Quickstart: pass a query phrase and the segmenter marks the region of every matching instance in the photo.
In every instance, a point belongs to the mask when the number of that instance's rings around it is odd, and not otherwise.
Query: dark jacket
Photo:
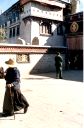
[[[55,66],[58,68],[62,67],[62,63],[63,61],[61,56],[59,55],[58,54],[55,58]]]
[[[17,68],[17,67],[10,68],[10,67],[6,70],[5,81],[6,79],[6,84],[11,84],[11,82],[14,86],[14,88],[19,89],[20,87],[20,73],[18,69]]]

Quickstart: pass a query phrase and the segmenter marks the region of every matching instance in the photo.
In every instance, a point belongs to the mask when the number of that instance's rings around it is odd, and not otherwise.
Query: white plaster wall
[[[56,23],[52,23],[52,34],[48,39],[47,41],[50,46],[63,46],[63,36],[57,34],[57,24]]]
[[[56,8],[52,10],[48,7],[46,7],[43,5],[38,4],[34,3],[28,3],[24,5],[24,11],[21,15],[22,18],[29,16],[33,16],[42,17],[44,18],[56,20],[63,21],[63,9],[59,10]]]
[[[34,16],[43,17],[44,18],[56,20],[63,21],[63,9],[59,10],[56,9],[56,8],[53,10],[52,10],[48,7],[43,6],[38,4],[32,3],[31,6],[31,15]]]
[[[39,21],[31,21],[31,43],[32,45],[32,41],[34,37],[38,37],[39,40]]]
[[[34,37],[38,37],[39,41],[39,45],[41,46],[45,45],[54,46],[59,45],[57,46],[63,45],[62,42],[63,44],[63,40],[62,36],[58,36],[57,33],[56,29],[57,25],[53,23],[52,26],[53,35],[49,35],[43,36],[45,35],[40,35],[39,28],[39,21],[33,21],[32,19],[31,23],[29,20],[25,25],[24,22],[21,20],[21,28],[20,35],[27,43],[28,44],[32,44],[32,41]],[[21,15],[21,19],[24,18],[28,16],[34,16],[41,17],[49,19],[62,21],[63,19],[63,9],[59,10],[56,9],[52,10],[48,7],[45,7],[45,6],[33,3],[28,3],[24,5],[24,11]]]
[[[5,61],[9,60],[9,58],[11,58],[15,60],[16,60],[16,55],[14,54],[0,54],[0,68],[2,66],[4,69],[5,71],[8,67],[5,63]]]
[[[21,18],[24,18],[31,15],[31,3],[28,3],[24,5],[24,11],[21,15]]]
[[[51,72],[55,72],[55,62],[54,57],[55,59],[55,54],[43,54],[45,55],[41,54],[30,54],[30,63],[26,63],[22,64],[24,63],[18,64],[19,71],[20,70],[21,75],[22,79],[24,77],[28,77],[28,75],[34,73],[32,74],[37,73],[42,73]],[[63,68],[64,70],[65,62],[65,57],[66,56],[62,55],[63,59]]]
[[[20,37],[25,40],[26,44],[30,44],[31,42],[31,21],[27,21],[25,24],[22,20],[20,28]]]
[[[25,25],[24,22],[21,22],[21,36],[20,34],[21,38],[23,38],[26,42],[28,44],[32,44],[32,41],[34,37],[38,37],[39,41],[39,46],[45,46],[43,45],[54,46],[63,46],[63,36],[57,35],[57,24],[54,24],[53,22],[52,27],[52,33],[54,34],[48,35],[40,35],[39,28],[39,21],[32,21],[34,20],[30,21],[32,22],[28,21],[27,22]]]
[[[33,54],[28,55],[30,56],[30,62],[28,63],[18,63],[18,68],[20,71],[22,79],[24,77],[28,77],[28,75],[38,62],[41,58],[43,55],[34,54],[36,55]],[[37,69],[36,70],[37,72]]]
[[[61,38],[59,39],[58,35],[56,38],[55,35],[51,36],[53,35],[49,36],[43,36],[42,34],[42,37],[39,33],[39,20],[37,23],[36,21],[32,22],[32,25],[30,21],[29,21],[26,23],[24,23],[24,21],[22,19],[28,16],[34,16],[48,19],[62,21],[63,19],[63,9],[59,10],[56,9],[56,8],[52,10],[52,9],[43,5],[38,4],[34,3],[28,3],[24,5],[24,12],[21,14],[20,19],[21,17],[20,21],[18,21],[12,25],[12,27],[18,24],[20,24],[20,34],[19,38],[20,37],[25,40],[28,44],[31,44],[32,40],[35,36],[39,38],[39,45],[55,45],[56,42],[56,44],[60,44],[59,42],[62,42],[60,41],[61,39]],[[8,22],[8,27],[7,31],[8,37],[7,44],[8,42],[10,43],[14,43],[14,45],[17,41],[18,37],[19,36],[11,38],[9,38],[9,32],[10,22]],[[55,31],[54,34],[56,34]]]
[[[31,42],[34,37],[38,37],[39,41],[39,45],[42,46],[46,45],[51,46],[63,46],[63,36],[57,35],[57,24],[54,24],[53,22],[52,27],[52,33],[54,34],[48,35],[40,35],[39,28],[39,21],[32,21],[31,26]]]
[[[24,28],[21,29],[24,29],[24,36],[26,43],[30,43],[31,41],[31,22],[29,21],[28,20]]]
[[[30,74],[34,73],[38,73],[51,72],[55,72],[54,57],[56,55],[51,54],[53,55],[45,54],[47,55],[39,54],[30,54],[30,63],[26,63],[22,64],[24,63],[18,64],[19,71],[20,70],[21,75],[22,79],[24,77],[28,77],[29,74],[32,73]]]
[[[55,31],[53,31],[53,33],[47,40],[47,44],[51,46],[63,46],[63,36],[59,35],[57,35],[57,28],[56,26]]]
[[[24,39],[24,35],[25,25],[23,21],[22,20],[21,18],[20,30],[20,37]]]
[[[30,62],[28,63],[17,63],[16,65],[20,71],[21,77],[22,78],[27,78],[30,73],[42,73],[51,72],[55,72],[55,62],[54,57],[55,59],[55,54],[30,54]],[[17,60],[16,59],[16,54],[0,54],[0,68],[2,66],[4,69],[5,70],[9,67],[5,64],[5,60],[6,61],[10,58]],[[63,67],[64,69],[65,61],[65,56],[63,55],[62,54],[63,58]]]

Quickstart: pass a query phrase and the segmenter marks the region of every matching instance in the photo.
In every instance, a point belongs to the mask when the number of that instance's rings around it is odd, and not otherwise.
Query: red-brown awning
[[[12,54],[19,53],[26,53],[39,54],[55,54],[57,50],[58,51],[61,52],[65,52],[67,48],[63,46],[58,47],[44,46],[38,46],[24,45],[5,45],[7,44],[3,45],[5,44],[1,45],[0,43],[0,53],[9,53],[7,54],[12,53]]]

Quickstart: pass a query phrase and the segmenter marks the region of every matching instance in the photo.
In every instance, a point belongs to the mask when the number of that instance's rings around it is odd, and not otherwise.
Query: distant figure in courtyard
[[[9,60],[5,62],[9,67],[7,69],[5,73],[4,77],[6,81],[6,87],[4,99],[3,106],[3,116],[9,116],[13,115],[15,111],[19,111],[20,109],[24,109],[24,113],[26,113],[29,106],[29,105],[26,99],[23,95],[20,90],[20,73],[18,69],[15,65],[16,64],[14,60],[13,59],[9,59]]]
[[[62,76],[62,66],[63,60],[59,52],[57,52],[55,57],[55,61],[56,73],[56,78],[60,79],[64,78]]]
[[[4,78],[4,68],[2,67],[0,67],[0,78]]]

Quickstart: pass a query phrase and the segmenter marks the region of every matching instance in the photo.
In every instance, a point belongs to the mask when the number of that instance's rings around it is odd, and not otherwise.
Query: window
[[[20,19],[19,14],[19,12],[16,12],[17,21],[18,20]]]
[[[7,22],[5,22],[5,27],[7,27]]]
[[[30,59],[29,54],[17,54],[16,57],[16,62],[21,63],[29,63],[30,61]]]
[[[57,34],[59,35],[63,35],[63,28],[62,24],[59,24],[57,27]]]
[[[39,41],[38,37],[34,37],[32,41],[32,45],[39,45]]]
[[[10,19],[10,24],[12,24],[12,19]]]
[[[15,13],[12,13],[12,22],[13,24],[16,20],[16,18]]]
[[[13,37],[15,37],[15,27],[13,27]]]
[[[2,24],[2,28],[4,28],[4,24]]]
[[[20,26],[18,24],[17,26],[10,28],[9,37],[10,38],[17,36],[21,35],[20,34]]]
[[[10,37],[11,39],[12,35],[12,28],[10,28],[9,38]]]
[[[48,22],[42,22],[40,25],[40,34],[45,34],[46,35],[51,34],[51,24]]]
[[[16,34],[18,37],[20,33],[20,26],[18,24]]]

